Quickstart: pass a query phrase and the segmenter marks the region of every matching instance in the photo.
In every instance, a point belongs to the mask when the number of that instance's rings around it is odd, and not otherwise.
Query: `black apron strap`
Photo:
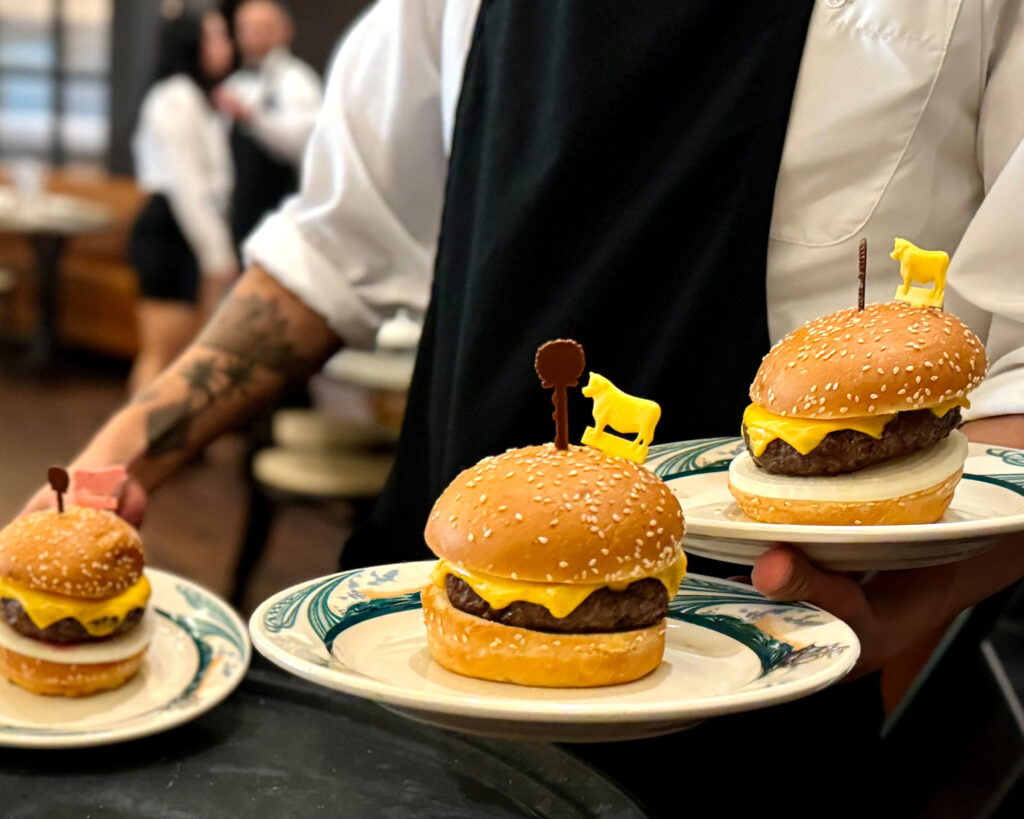
[[[658,401],[664,410],[656,439],[662,442],[738,432],[750,380],[768,345],[765,291],[766,256],[774,187],[812,0],[703,0],[683,3],[643,0],[484,0],[466,66],[455,129],[435,277],[396,467],[369,526],[348,542],[342,560],[347,567],[429,556],[421,534],[432,501],[457,472],[488,454],[553,439],[549,401],[532,370],[534,352],[547,339],[572,336],[584,345],[589,365],[628,392]],[[588,403],[574,390],[570,394],[571,436],[576,442],[590,417]]]

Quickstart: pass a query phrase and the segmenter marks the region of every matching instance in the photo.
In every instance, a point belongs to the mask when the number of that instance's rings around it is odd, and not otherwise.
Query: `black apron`
[[[434,282],[395,469],[370,524],[345,546],[344,566],[358,566],[429,557],[421,534],[432,501],[461,469],[508,448],[554,440],[550,395],[542,389],[533,368],[535,350],[547,339],[572,337],[584,345],[588,366],[627,392],[655,400],[663,407],[656,442],[738,433],[751,379],[769,345],[765,289],[766,255],[774,186],[812,0],[687,0],[483,0],[466,66],[457,115]],[[571,441],[591,422],[590,401],[570,389]]]
[[[197,259],[183,233],[166,196],[157,192],[151,196],[136,218],[131,231],[128,248],[128,258],[137,273],[140,296],[145,299],[181,302],[194,306],[197,301],[200,273]]]
[[[421,535],[432,501],[461,469],[504,449],[554,440],[550,398],[533,371],[534,352],[545,340],[570,336],[584,345],[588,366],[628,392],[658,401],[663,411],[656,442],[738,433],[751,379],[769,345],[765,288],[766,256],[775,182],[812,0],[483,0],[465,70],[457,114],[434,283],[394,472],[370,521],[350,539],[341,558],[346,567],[431,557]],[[839,765],[828,731],[838,732],[842,750],[872,748],[880,717],[875,680],[841,688],[791,706],[714,721],[704,728],[656,740],[579,746],[575,750],[629,787],[658,815],[679,815],[710,795],[721,810],[781,797],[796,816],[801,807],[783,794],[797,783],[764,781],[780,771],[798,777],[805,796],[815,791],[817,764]],[[577,442],[590,417],[590,404],[574,389],[570,393],[571,439]],[[764,747],[765,733],[785,745],[779,726],[795,724],[795,759]],[[745,763],[753,764],[752,803],[720,788],[741,778]],[[807,736],[827,749],[823,756],[803,746]],[[826,813],[840,816],[850,800],[843,805],[829,804]],[[708,565],[693,559],[691,571],[708,572]]]
[[[231,128],[229,139],[235,179],[230,208],[230,226],[235,247],[240,249],[243,242],[265,215],[275,210],[285,197],[296,191],[298,179],[296,169],[290,164],[282,161],[271,154],[241,126],[236,123]]]

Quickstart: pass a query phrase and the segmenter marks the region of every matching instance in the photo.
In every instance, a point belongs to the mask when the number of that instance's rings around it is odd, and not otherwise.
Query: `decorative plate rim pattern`
[[[784,525],[745,520],[712,521],[695,517],[687,520],[687,535],[710,539],[718,537],[733,540],[766,541],[784,540],[801,543],[846,543],[974,540],[1024,529],[1024,512],[972,520],[942,521],[928,524],[865,526]],[[742,439],[734,436],[668,443],[651,447],[646,466],[669,483],[704,474],[726,472],[731,459],[744,449]],[[992,485],[1008,493],[1024,497],[1024,451],[1003,447],[971,443],[964,480]],[[722,489],[728,485],[723,476]]]
[[[305,679],[392,706],[416,711],[493,720],[512,720],[543,722],[633,723],[703,718],[788,701],[823,688],[847,674],[859,655],[859,642],[851,629],[832,615],[807,603],[778,603],[766,600],[751,586],[688,574],[679,595],[670,603],[670,618],[714,630],[748,647],[761,663],[762,674],[733,692],[689,698],[681,690],[672,702],[660,697],[647,702],[624,702],[612,708],[606,703],[567,699],[564,689],[529,689],[544,698],[516,700],[509,695],[425,692],[390,681],[374,678],[344,664],[331,650],[339,633],[365,620],[420,609],[418,592],[409,589],[424,585],[435,560],[354,570],[324,577],[283,590],[260,605],[249,620],[254,647],[274,663]],[[803,627],[822,626],[840,636],[825,645],[790,646],[779,634],[767,634],[751,623],[770,615],[782,622],[789,616],[794,634]],[[600,689],[614,700],[618,685]],[[504,684],[473,681],[507,691]],[[389,584],[397,589],[393,597],[386,592]],[[425,633],[415,644],[425,648]]]

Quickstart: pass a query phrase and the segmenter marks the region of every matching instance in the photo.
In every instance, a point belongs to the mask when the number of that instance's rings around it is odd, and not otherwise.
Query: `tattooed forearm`
[[[146,419],[147,449],[145,453],[147,457],[158,457],[172,452],[186,450],[188,442],[188,433],[191,426],[199,412],[188,400],[161,406],[149,413]]]
[[[216,321],[210,324],[199,337],[198,344],[233,354],[240,359],[291,377],[297,374],[309,375],[320,360],[315,357],[301,354],[288,339],[288,320],[282,316],[278,302],[254,295],[232,297],[224,306]]]
[[[147,457],[155,457],[187,449],[197,419],[220,403],[237,396],[247,397],[260,369],[269,370],[283,381],[307,378],[320,363],[320,356],[301,354],[288,338],[288,320],[281,315],[277,302],[251,294],[230,299],[217,317],[198,338],[194,348],[213,352],[187,358],[176,371],[187,382],[187,395],[156,407],[146,417]],[[159,396],[150,390],[137,397],[136,402],[153,401]]]

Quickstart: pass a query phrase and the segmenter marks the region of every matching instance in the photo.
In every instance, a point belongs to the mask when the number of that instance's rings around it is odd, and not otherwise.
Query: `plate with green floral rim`
[[[838,681],[852,668],[861,650],[855,634],[844,622],[808,603],[771,603],[748,585],[689,574],[669,606],[665,653],[661,665],[645,678],[625,684],[582,689],[525,687],[465,677],[449,672],[432,660],[427,645],[419,592],[436,562],[424,561],[362,569],[328,576],[284,590],[262,603],[249,620],[254,647],[271,661],[301,678],[376,702],[415,719],[441,727],[483,735],[519,739],[575,742],[632,739],[674,732],[711,717],[769,706],[803,697]]]
[[[156,618],[154,634],[138,674],[118,689],[79,699],[35,695],[0,679],[0,746],[33,748],[64,748],[98,746],[138,738],[167,730],[199,716],[225,699],[242,681],[251,659],[251,646],[244,622],[227,603],[197,584],[168,572],[150,568],[145,571],[153,589],[147,616]]]
[[[683,507],[686,521],[685,549],[688,553],[751,566],[772,542],[794,543],[824,569],[859,571],[916,568],[963,560],[986,551],[1003,535],[1024,529],[1024,451],[971,442],[961,482],[944,517],[932,524],[868,526],[827,526],[760,523],[745,516],[728,491],[728,469],[730,461],[744,450],[743,440],[733,437],[694,440],[651,446],[646,465],[669,484]]]

